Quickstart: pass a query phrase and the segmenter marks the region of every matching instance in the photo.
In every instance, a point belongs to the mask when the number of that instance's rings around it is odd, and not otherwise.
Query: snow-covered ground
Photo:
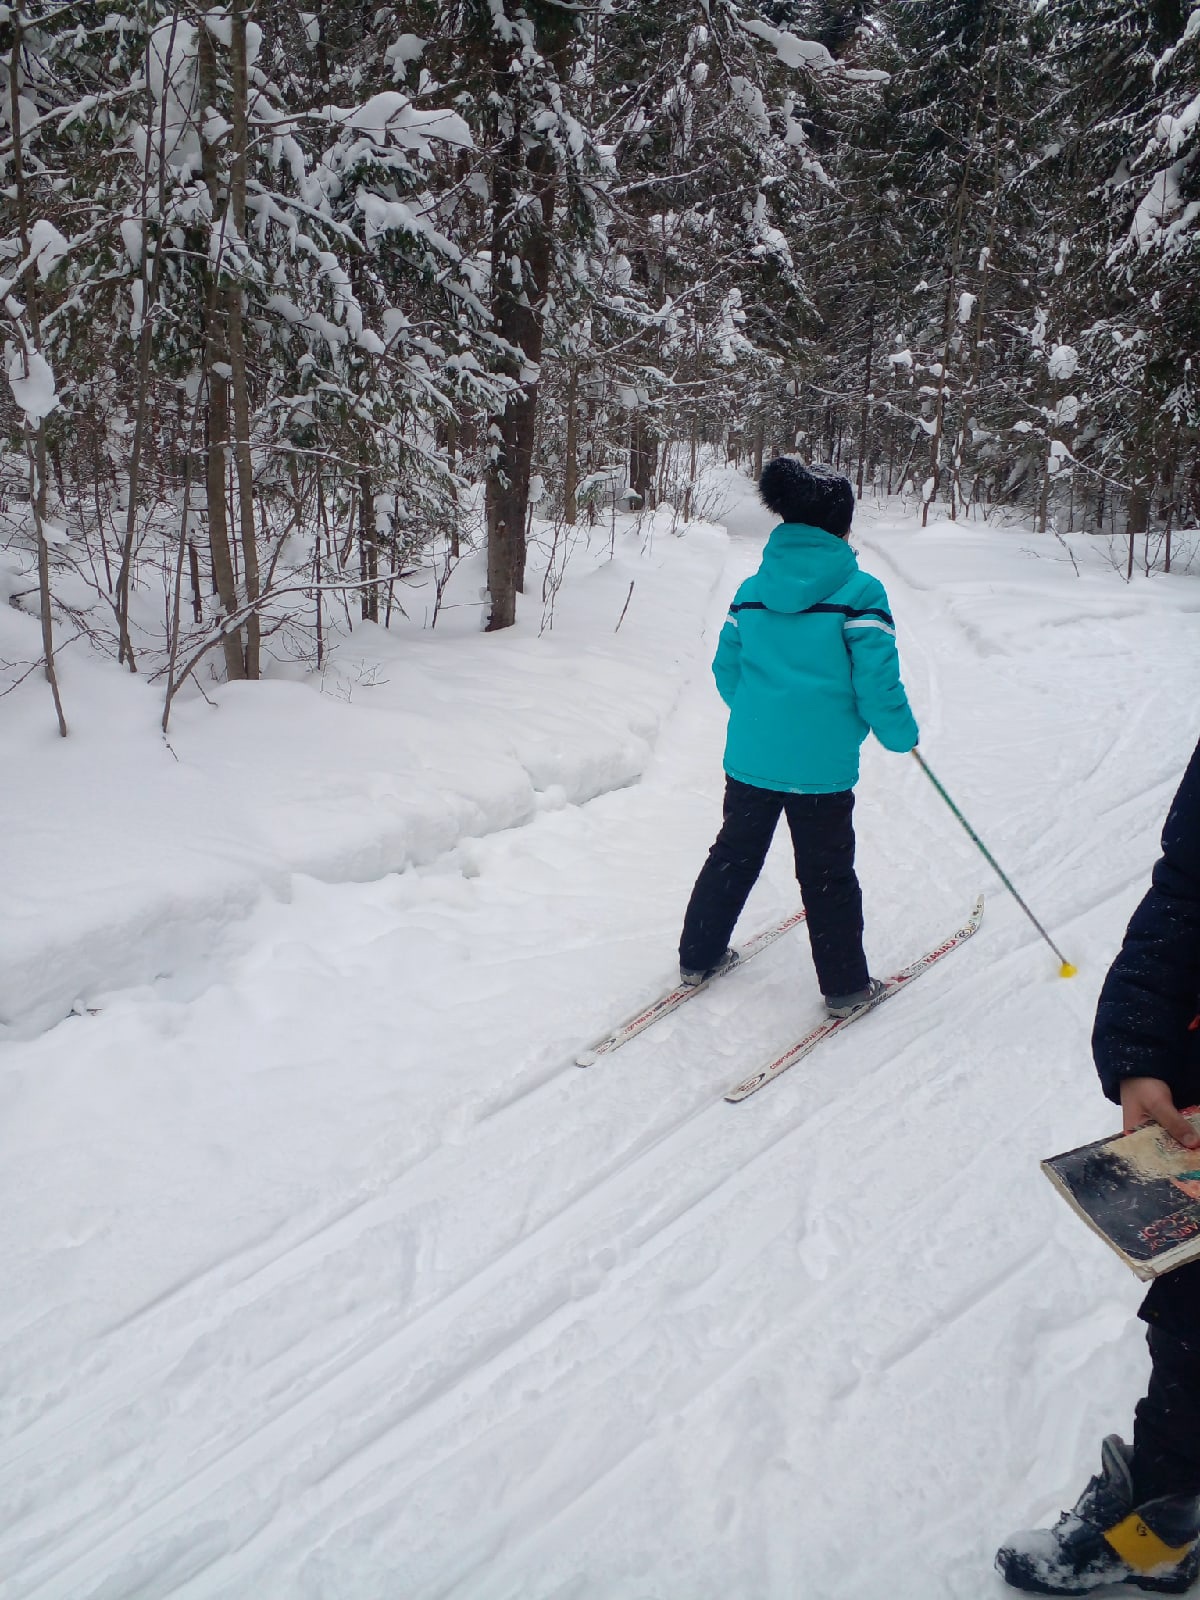
[[[0,1589],[6,1600],[972,1600],[1004,1590],[989,1568],[998,1538],[1074,1499],[1105,1431],[1125,1429],[1146,1373],[1133,1278],[1054,1196],[1036,1161],[1114,1126],[1090,1072],[1088,1035],[1096,991],[1152,864],[1165,809],[1199,731],[1200,581],[1188,575],[1123,583],[1100,550],[1025,534],[861,511],[854,542],[890,591],[927,758],[1081,972],[1070,984],[912,762],[868,747],[857,812],[872,967],[886,971],[959,923],[979,888],[990,896],[978,937],[917,985],[739,1108],[723,1090],[817,1018],[819,1001],[802,933],[792,935],[593,1070],[570,1065],[575,1050],[670,979],[681,909],[718,820],[723,716],[706,667],[728,594],[754,566],[769,520],[744,492],[729,507],[729,532],[622,538],[615,562],[577,557],[548,632],[491,637],[359,632],[324,686],[281,680],[183,704],[164,750],[151,691],[116,672],[63,659],[71,740],[58,742],[40,683],[2,702],[8,770],[0,799],[6,905],[0,959],[0,1222],[6,1271],[0,1307]],[[783,838],[743,919],[750,931],[795,905]]]

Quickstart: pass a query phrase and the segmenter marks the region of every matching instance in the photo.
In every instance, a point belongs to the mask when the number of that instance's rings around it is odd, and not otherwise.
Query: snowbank
[[[279,666],[268,682],[219,687],[177,703],[167,744],[158,732],[162,691],[73,645],[60,655],[59,672],[71,733],[61,741],[54,728],[45,685],[36,673],[2,703],[6,776],[0,795],[0,864],[7,911],[0,932],[0,1036],[26,1037],[93,1003],[106,990],[194,971],[264,895],[289,900],[295,873],[330,881],[367,881],[429,861],[464,838],[518,826],[540,809],[579,803],[638,780],[697,651],[706,648],[696,629],[727,549],[723,531],[695,523],[680,537],[662,517],[620,521],[614,547],[605,527],[571,557],[549,630],[536,576],[516,628],[495,636],[477,633],[483,561],[472,557],[459,568],[436,629],[419,627],[432,593],[418,588],[402,597],[415,623],[392,630],[358,624],[322,675]],[[0,658],[37,659],[36,621],[8,606],[0,612]]]

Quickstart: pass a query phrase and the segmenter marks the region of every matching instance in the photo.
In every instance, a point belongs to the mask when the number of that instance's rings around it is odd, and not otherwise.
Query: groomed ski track
[[[856,812],[873,969],[901,966],[989,893],[985,925],[952,959],[739,1108],[722,1093],[813,1023],[819,1004],[802,928],[586,1073],[573,1053],[669,977],[679,912],[719,817],[722,712],[706,672],[707,646],[644,783],[461,848],[435,867],[368,885],[318,886],[258,914],[254,945],[182,1002],[137,996],[75,1024],[67,1067],[59,1029],[39,1039],[59,1108],[73,1081],[112,1076],[111,1115],[76,1129],[81,1166],[112,1181],[110,1211],[72,1194],[70,1146],[46,1143],[72,1269],[70,1306],[49,1269],[6,1372],[0,1481],[0,1591],[6,1600],[973,1600],[1004,1592],[989,1563],[999,1537],[1075,1496],[1104,1432],[1125,1427],[1144,1376],[1135,1282],[1053,1195],[1036,1161],[1114,1125],[1089,1074],[1087,1040],[1097,985],[1147,877],[1165,808],[1200,727],[1191,691],[1200,663],[1195,581],[1123,583],[1111,572],[1074,573],[1053,540],[862,518],[860,560],[888,585],[927,757],[1082,973],[1069,984],[912,762],[869,747]],[[712,640],[734,585],[754,567],[767,521],[747,501],[732,508],[730,560],[707,619]],[[742,926],[750,932],[787,912],[795,897],[782,833]],[[205,1110],[206,1075],[246,1095],[236,1122]],[[157,1055],[170,1066],[159,1106],[127,1064]],[[190,1171],[228,1175],[189,1194]]]

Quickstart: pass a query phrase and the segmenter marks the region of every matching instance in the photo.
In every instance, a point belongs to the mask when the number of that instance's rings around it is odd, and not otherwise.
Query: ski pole
[[[1059,977],[1068,978],[1076,975],[1078,969],[1066,959],[998,864],[916,748],[911,753],[933,785],[984,857],[997,874],[1041,936],[1060,961]]]

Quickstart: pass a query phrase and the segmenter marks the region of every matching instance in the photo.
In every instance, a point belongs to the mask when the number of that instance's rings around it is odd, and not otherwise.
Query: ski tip
[[[740,1103],[750,1096],[765,1080],[761,1075],[753,1079],[743,1082],[725,1094],[724,1099],[727,1103],[735,1104]]]
[[[582,1068],[592,1067],[598,1059],[597,1052],[590,1050],[579,1052],[575,1059],[575,1064]]]

